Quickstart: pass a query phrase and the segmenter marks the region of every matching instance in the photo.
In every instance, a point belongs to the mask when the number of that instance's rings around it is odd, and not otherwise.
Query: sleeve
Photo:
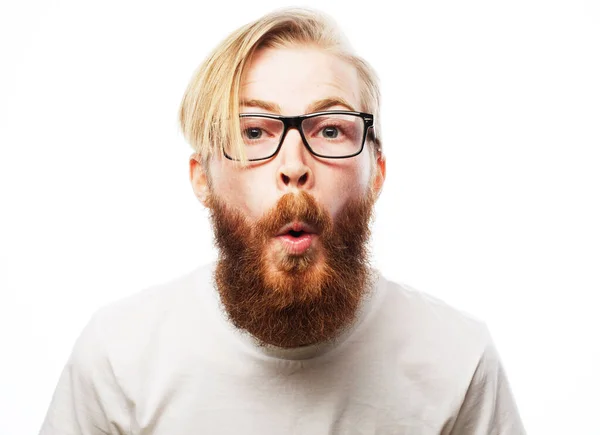
[[[503,367],[497,351],[490,337],[489,342],[482,355],[477,366],[459,411],[454,425],[451,434],[456,435],[522,435],[526,433],[523,425]]]
[[[98,314],[96,312],[77,340],[68,361],[61,374],[39,435],[97,435],[130,433],[128,403],[117,382],[103,342],[101,338]]]

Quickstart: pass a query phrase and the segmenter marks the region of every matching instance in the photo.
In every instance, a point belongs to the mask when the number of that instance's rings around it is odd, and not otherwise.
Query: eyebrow
[[[307,114],[308,113],[323,111],[335,106],[342,106],[351,111],[356,111],[348,101],[340,97],[328,97],[326,98],[315,101],[309,105]],[[279,105],[275,103],[258,99],[244,99],[240,101],[241,106],[248,107],[260,108],[270,112],[281,114],[282,111]]]

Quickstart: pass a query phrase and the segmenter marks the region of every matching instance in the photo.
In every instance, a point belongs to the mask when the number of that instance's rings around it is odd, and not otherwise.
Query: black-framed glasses
[[[244,113],[239,115],[241,133],[247,160],[252,161],[266,160],[273,157],[279,152],[288,131],[293,128],[298,130],[305,146],[313,155],[323,158],[340,159],[356,156],[362,152],[369,128],[373,128],[374,119],[372,114],[360,112],[338,110],[318,112],[297,116],[287,116],[259,113]],[[234,157],[235,153],[232,146],[224,145],[223,150],[225,157],[231,160],[241,160]]]

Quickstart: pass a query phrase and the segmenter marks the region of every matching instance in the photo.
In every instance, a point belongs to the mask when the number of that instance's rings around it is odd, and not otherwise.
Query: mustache
[[[301,221],[311,226],[319,233],[330,232],[332,229],[332,221],[328,213],[316,200],[312,195],[304,191],[297,193],[288,193],[282,196],[277,202],[261,219],[257,221],[256,226],[260,234],[267,236],[273,236],[285,225],[295,221]]]

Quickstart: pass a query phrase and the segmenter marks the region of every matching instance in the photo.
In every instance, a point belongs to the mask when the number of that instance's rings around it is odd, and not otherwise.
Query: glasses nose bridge
[[[286,134],[288,130],[292,129],[296,129],[302,135],[301,127],[302,119],[301,117],[297,116],[295,117],[287,117],[283,119],[285,127],[285,132]]]
[[[280,146],[282,146],[285,139],[289,130],[293,129],[297,130],[301,138],[303,145],[310,150],[306,143],[302,129],[301,125],[303,120],[303,116],[297,116],[295,117],[288,117],[282,118],[284,125],[284,130],[281,138],[281,142]]]

